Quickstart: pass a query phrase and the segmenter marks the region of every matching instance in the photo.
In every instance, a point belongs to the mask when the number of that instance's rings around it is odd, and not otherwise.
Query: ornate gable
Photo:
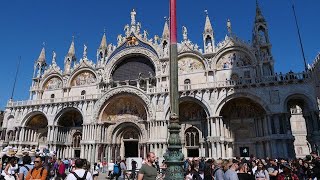
[[[119,45],[112,53],[108,58],[107,63],[118,53],[126,49],[134,47],[141,47],[149,50],[155,54],[158,55],[157,51],[155,50],[156,48],[151,42],[147,42],[141,39],[133,33],[130,36],[126,37],[120,37],[123,39],[122,41]],[[120,38],[119,36],[118,38]]]
[[[59,66],[55,63],[51,64],[53,65],[50,65],[48,69],[44,71],[43,78],[44,79],[53,74],[57,74],[62,75],[62,71]]]

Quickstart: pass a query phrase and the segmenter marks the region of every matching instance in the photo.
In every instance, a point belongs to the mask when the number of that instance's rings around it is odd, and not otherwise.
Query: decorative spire
[[[232,32],[232,28],[230,19],[228,19],[227,22],[227,26],[228,34],[231,34]]]
[[[104,32],[101,42],[99,49],[103,49],[107,48],[106,34],[105,32]]]
[[[167,17],[163,17],[165,18],[165,22],[162,36],[163,39],[168,39],[169,37],[170,31],[169,33],[168,19]]]
[[[37,61],[37,63],[41,64],[45,64],[46,59],[45,58],[45,47],[43,47]]]
[[[262,14],[261,10],[259,6],[258,0],[256,0],[256,13],[255,22],[265,22],[265,19],[263,15]]]
[[[67,56],[72,56],[70,57],[75,56],[75,52],[74,41],[74,35],[73,38],[68,52]]]
[[[204,33],[213,33],[213,30],[210,19],[208,15],[208,11],[206,9],[205,11],[206,15],[206,19],[205,24]]]

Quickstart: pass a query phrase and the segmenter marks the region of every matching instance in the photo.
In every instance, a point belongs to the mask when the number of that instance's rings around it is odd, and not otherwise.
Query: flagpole
[[[297,19],[294,6],[294,2],[292,0],[292,7],[294,15],[295,21],[296,26],[299,39],[300,46],[302,53],[303,59],[304,61],[305,71],[308,71],[308,69],[305,56],[304,50],[302,42],[299,28]]]
[[[15,77],[12,90],[10,100],[11,102],[13,100],[13,96],[14,94],[15,88],[17,77],[19,70],[21,60],[21,56],[19,56],[18,64],[17,67],[15,75]]]
[[[179,102],[178,81],[178,77],[177,46],[177,32],[176,9],[176,0],[170,0],[170,55],[169,59],[170,61],[170,93],[169,91],[170,97],[170,117],[168,129],[169,133],[168,143],[168,147],[167,151],[164,156],[167,166],[165,177],[166,180],[184,180],[183,163],[184,155],[183,155],[180,135],[180,131],[181,127],[179,123]]]

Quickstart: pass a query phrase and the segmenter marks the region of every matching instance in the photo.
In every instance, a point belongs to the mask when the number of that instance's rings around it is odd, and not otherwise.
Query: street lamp
[[[167,167],[165,175],[165,180],[183,180],[184,176],[183,167],[182,168],[184,156],[182,152],[182,148],[180,134],[180,129],[181,127],[179,123],[179,103],[178,80],[178,74],[177,51],[177,39],[176,6],[176,0],[170,0],[170,90],[169,95],[170,93],[170,117],[168,129],[169,133],[168,146],[167,152],[163,155],[166,161]]]

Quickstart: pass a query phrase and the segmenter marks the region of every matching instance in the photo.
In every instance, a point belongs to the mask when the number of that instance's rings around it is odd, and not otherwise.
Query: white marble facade
[[[146,30],[142,31],[141,23],[136,21],[136,12],[132,11],[130,25],[126,25],[124,35],[117,35],[117,45],[108,44],[105,33],[97,52],[97,63],[87,59],[87,46],[84,46],[83,56],[77,62],[73,40],[67,54],[64,59],[64,66],[61,70],[56,63],[57,57],[54,51],[51,65],[46,64],[45,48],[43,49],[35,65],[35,71],[30,90],[30,100],[16,102],[9,100],[5,113],[0,142],[3,147],[9,144],[20,149],[24,147],[35,148],[47,148],[56,152],[59,157],[67,158],[78,157],[86,158],[92,162],[104,159],[111,160],[118,156],[127,157],[145,157],[147,151],[154,151],[160,158],[167,148],[169,110],[169,32],[168,23],[165,22],[162,36],[149,37]],[[187,37],[187,28],[184,27],[183,41],[178,44],[179,79],[181,135],[184,156],[219,157],[225,158],[251,154],[261,157],[303,157],[319,145],[319,119],[317,97],[313,71],[298,73],[274,73],[274,62],[271,51],[271,44],[269,40],[267,24],[258,6],[253,26],[253,37],[251,45],[230,32],[222,42],[215,43],[214,33],[208,14],[205,20],[205,25],[203,35],[204,51]]]

